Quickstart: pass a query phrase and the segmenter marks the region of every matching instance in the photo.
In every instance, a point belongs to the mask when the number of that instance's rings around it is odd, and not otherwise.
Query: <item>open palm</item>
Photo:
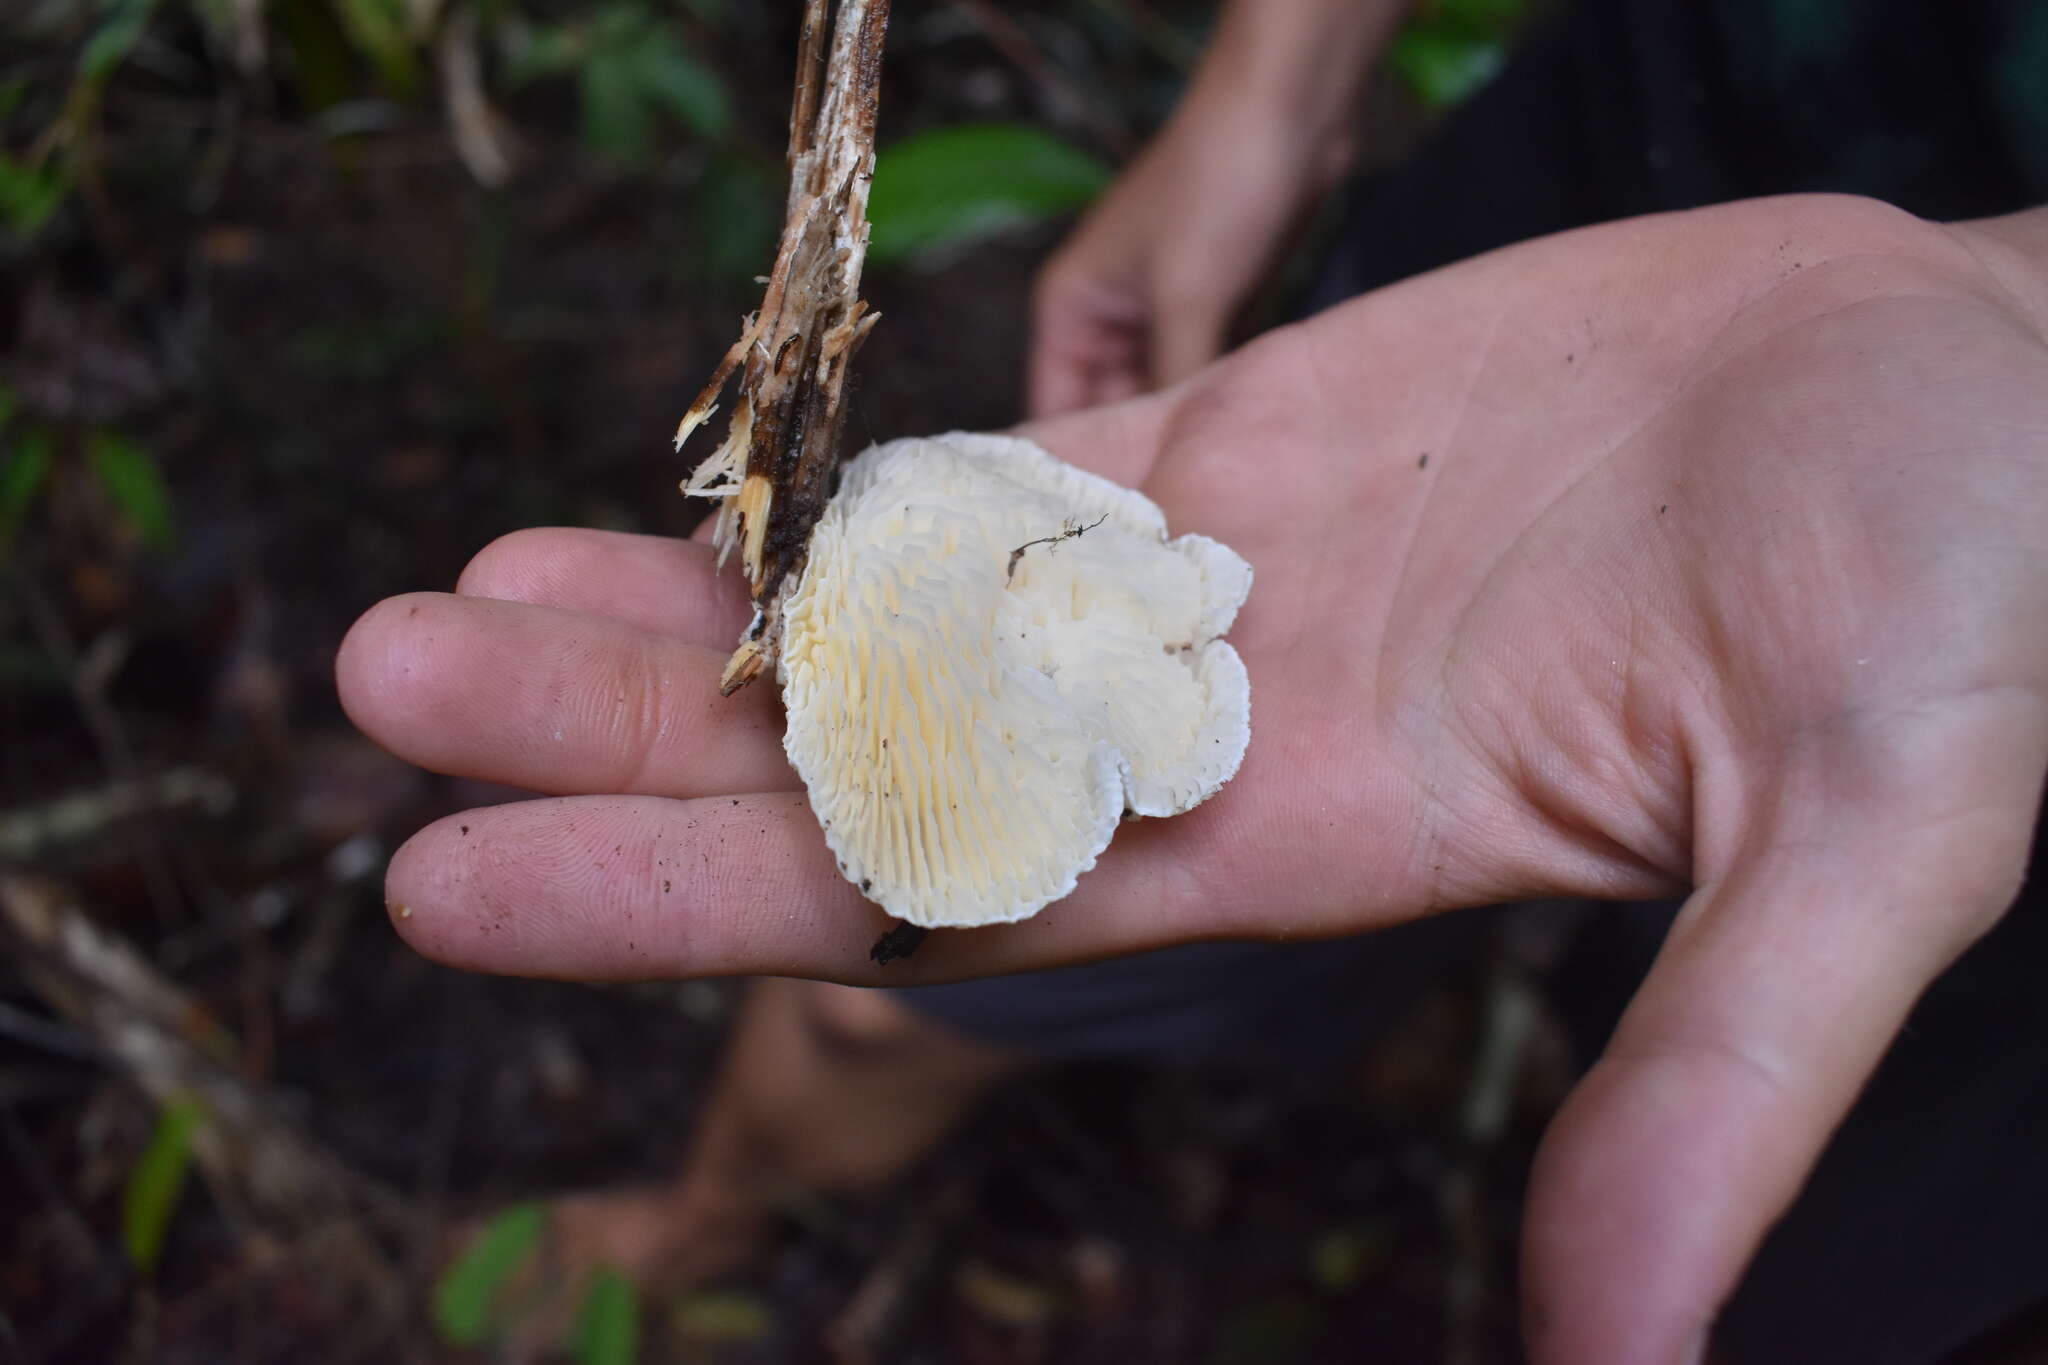
[[[938,935],[908,964],[868,965],[880,914],[841,881],[778,746],[779,720],[767,688],[719,700],[715,680],[746,606],[699,545],[567,531],[521,532],[480,554],[454,596],[418,594],[379,604],[348,637],[339,664],[344,701],[370,734],[420,764],[563,795],[439,821],[400,850],[388,887],[403,933],[424,952],[471,968],[587,978],[762,971],[894,984],[1040,965],[1208,936],[1340,934],[1463,905],[1545,895],[1638,897],[1691,887],[1693,895],[1609,1050],[1552,1129],[1533,1192],[1524,1274],[1538,1359],[1589,1364],[1680,1361],[1928,981],[2007,907],[2020,877],[2048,763],[2048,357],[2037,268],[1995,236],[1947,231],[1856,201],[1800,198],[1613,225],[1512,249],[1384,291],[1262,340],[1172,391],[1039,425],[1032,433],[1062,456],[1148,490],[1178,530],[1213,534],[1253,561],[1258,582],[1232,636],[1253,677],[1253,740],[1240,777],[1191,815],[1126,828],[1072,897],[1019,926]]]

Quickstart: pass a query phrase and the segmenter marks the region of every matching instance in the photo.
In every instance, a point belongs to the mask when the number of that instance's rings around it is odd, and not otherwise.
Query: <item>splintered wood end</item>
[[[725,670],[720,690],[728,695],[777,662],[783,590],[800,578],[814,527],[830,497],[846,414],[845,391],[851,357],[876,320],[858,294],[868,239],[866,209],[873,164],[881,53],[891,0],[805,0],[789,151],[790,186],[782,235],[761,303],[677,427],[678,446],[708,418],[727,383],[736,383],[737,397],[725,442],[685,480],[686,494],[724,499],[714,538],[721,562],[738,547],[757,621]]]
[[[759,676],[766,662],[760,643],[755,640],[747,640],[742,643],[730,658],[722,674],[720,682],[720,692],[722,696],[729,696]]]
[[[763,553],[774,497],[774,482],[766,474],[751,472],[745,476],[735,502],[735,513],[740,520],[741,534],[741,563],[751,586],[759,588],[763,572]]]

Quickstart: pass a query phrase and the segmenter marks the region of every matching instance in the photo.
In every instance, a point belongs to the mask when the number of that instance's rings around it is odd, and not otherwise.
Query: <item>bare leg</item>
[[[607,1262],[650,1288],[680,1288],[737,1268],[757,1253],[771,1228],[777,1205],[791,1192],[866,1193],[884,1188],[938,1144],[994,1083],[1027,1065],[1026,1058],[962,1039],[879,992],[773,977],[753,984],[677,1179],[670,1185],[562,1200],[555,1209],[556,1245],[566,1269]]]

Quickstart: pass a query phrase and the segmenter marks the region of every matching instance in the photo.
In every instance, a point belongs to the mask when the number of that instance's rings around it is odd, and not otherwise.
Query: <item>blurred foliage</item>
[[[402,0],[334,0],[335,15],[357,52],[374,67],[386,88],[395,96],[410,97],[419,87],[420,54],[413,36],[408,33]]]
[[[1389,59],[1394,69],[1427,105],[1441,110],[1461,102],[1492,78],[1504,64],[1512,42],[1528,14],[1528,0],[1424,0],[1392,44]]]
[[[1113,173],[1106,163],[1035,127],[994,123],[957,126],[923,134],[878,151],[870,202],[872,258],[885,264],[919,251],[955,246],[1072,209],[1088,202],[1105,187]]]
[[[724,81],[715,68],[689,50],[665,16],[643,0],[618,0],[587,20],[547,26],[509,20],[499,28],[506,80],[513,89],[548,78],[574,78],[579,92],[583,141],[591,150],[627,165],[644,166],[651,162],[663,113],[705,142],[721,147],[732,133],[733,113]],[[717,16],[719,6],[699,6],[707,14]]]
[[[26,61],[0,72],[0,229],[19,246],[46,230],[91,167],[93,138],[107,84],[123,67],[139,64],[149,81],[194,93],[236,83],[284,95],[336,141],[426,117],[446,117],[477,178],[496,185],[491,152],[477,153],[477,138],[493,139],[521,121],[516,103],[538,100],[537,110],[572,99],[580,144],[614,168],[646,172],[687,150],[706,277],[736,282],[764,269],[779,209],[779,161],[763,127],[750,142],[741,130],[721,48],[741,22],[728,0],[296,0],[250,6],[223,0],[41,0],[23,35],[72,54],[68,62]],[[1079,207],[1100,191],[1112,172],[1100,157],[1034,127],[977,121],[924,133],[888,147],[878,161],[872,209],[875,260],[883,263],[963,244]],[[1527,13],[1529,0],[1424,0],[1393,46],[1391,64],[1424,103],[1441,108],[1459,101],[1494,74]],[[1072,22],[1101,42],[1151,49],[1184,75],[1198,34],[1156,10],[1109,0],[1072,0]],[[470,95],[448,73],[466,56],[481,81]]]
[[[193,95],[241,82],[284,95],[335,139],[393,126],[424,113],[495,128],[495,110],[458,109],[448,44],[462,44],[481,73],[483,101],[575,91],[584,146],[615,164],[644,170],[662,150],[692,142],[726,153],[736,138],[732,99],[718,64],[699,49],[733,22],[724,0],[615,0],[601,7],[522,0],[283,0],[251,8],[215,0],[48,0],[35,8],[18,36],[73,55],[67,63],[34,58],[0,70],[0,227],[21,244],[46,228],[88,167],[107,83],[143,51],[150,80]]]
[[[1309,1278],[1317,1288],[1328,1294],[1341,1295],[1352,1292],[1369,1277],[1380,1272],[1392,1261],[1394,1237],[1392,1226],[1382,1221],[1364,1225],[1334,1228],[1319,1235],[1310,1245],[1308,1259]]]
[[[23,521],[31,504],[49,476],[52,463],[52,448],[49,436],[43,429],[13,422],[18,400],[11,390],[0,386],[0,550],[4,550]]]
[[[307,375],[330,382],[354,385],[385,383],[450,339],[444,319],[422,312],[400,312],[308,326],[291,338],[287,353],[292,365]]]
[[[530,1289],[531,1272],[547,1232],[547,1214],[543,1205],[529,1202],[506,1207],[490,1220],[442,1274],[434,1289],[433,1308],[436,1329],[445,1344],[460,1347],[481,1346],[501,1336],[533,1303],[521,1301],[514,1287],[524,1279]],[[600,1269],[584,1288],[574,1325],[572,1344],[576,1365],[632,1365],[638,1354],[640,1307],[638,1293],[631,1281],[616,1270]]]
[[[669,1307],[669,1322],[674,1332],[686,1340],[707,1345],[736,1345],[762,1341],[772,1333],[774,1324],[770,1307],[757,1295],[733,1289],[702,1289],[681,1295]]]
[[[1282,1295],[1250,1303],[1223,1322],[1216,1343],[1208,1358],[1211,1365],[1269,1365],[1301,1358],[1316,1335],[1322,1315],[1314,1304],[1297,1295]]]
[[[83,435],[85,465],[115,514],[138,541],[152,549],[168,548],[176,535],[173,497],[154,458],[135,442],[113,431],[90,427]],[[49,484],[57,463],[58,438],[47,425],[18,419],[19,397],[12,391],[0,385],[0,550],[6,549],[23,526],[42,491]]]
[[[149,1141],[126,1183],[122,1206],[121,1228],[124,1247],[138,1272],[146,1277],[155,1270],[189,1171],[193,1138],[205,1113],[196,1098],[182,1097],[165,1106]]]
[[[133,442],[107,431],[94,432],[87,442],[88,461],[113,506],[143,543],[153,549],[167,548],[173,540],[175,529],[171,495],[153,458]]]
[[[127,59],[141,37],[145,26],[156,7],[157,0],[113,0],[104,7],[105,18],[87,41],[79,60],[79,77],[84,82],[103,83]]]
[[[0,548],[4,548],[18,529],[31,503],[46,481],[52,464],[51,443],[46,432],[31,430],[18,435],[0,454]]]
[[[701,241],[701,272],[710,281],[743,281],[768,269],[781,223],[782,187],[777,170],[757,159],[727,152],[715,157],[699,181],[694,201],[694,226]]]
[[[0,217],[10,232],[21,237],[33,237],[49,219],[69,189],[64,176],[53,167],[32,166],[0,152]]]
[[[610,0],[597,6],[560,0],[277,0],[251,7],[222,0],[42,0],[30,36],[75,55],[69,63],[33,62],[0,72],[0,228],[24,243],[49,227],[86,170],[105,85],[140,52],[150,80],[199,92],[227,85],[269,87],[337,142],[436,114],[475,130],[516,126],[520,101],[574,102],[581,145],[616,168],[647,172],[681,149],[697,152],[691,174],[705,275],[739,281],[765,269],[780,208],[780,161],[764,127],[747,141],[718,49],[740,22],[728,0]],[[912,137],[886,150],[878,161],[873,210],[877,262],[976,241],[1083,205],[1107,183],[1112,169],[1098,156],[1033,127],[977,120]],[[1103,0],[1074,0],[1073,23],[1104,43],[1153,49],[1184,73],[1196,47],[1195,34],[1151,9]],[[464,108],[448,71],[451,41],[466,43],[480,77],[484,109]],[[1437,4],[1455,23],[1490,0]],[[481,180],[494,183],[471,151],[464,153]]]
[[[538,1202],[508,1206],[493,1218],[442,1275],[435,1286],[433,1310],[436,1327],[443,1341],[455,1346],[474,1346],[488,1341],[499,1324],[500,1302],[509,1282],[536,1252],[545,1229],[546,1211]]]
[[[639,1317],[638,1293],[631,1279],[607,1267],[596,1274],[585,1294],[577,1319],[573,1345],[576,1365],[633,1365],[638,1353]]]

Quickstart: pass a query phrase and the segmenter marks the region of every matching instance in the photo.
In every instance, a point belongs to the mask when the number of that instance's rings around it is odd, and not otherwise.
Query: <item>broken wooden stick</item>
[[[775,664],[781,640],[780,591],[802,570],[812,530],[829,499],[844,421],[845,387],[850,360],[877,318],[858,296],[869,234],[866,211],[872,169],[882,47],[890,0],[807,0],[800,43],[789,145],[790,183],[783,234],[760,308],[743,322],[741,335],[680,421],[676,449],[715,411],[717,398],[738,372],[738,391],[726,439],[682,484],[687,495],[724,498],[715,533],[721,563],[737,545],[756,612],[720,680],[727,695]]]

